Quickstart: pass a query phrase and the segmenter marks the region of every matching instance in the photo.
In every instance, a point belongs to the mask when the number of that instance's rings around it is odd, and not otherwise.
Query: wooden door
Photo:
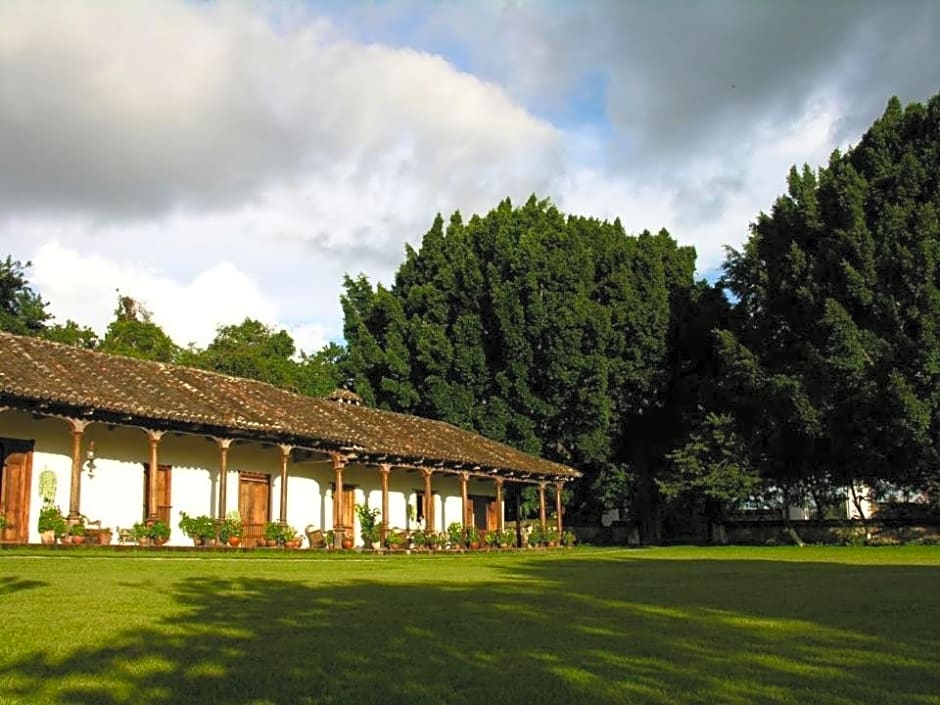
[[[239,513],[244,527],[243,546],[256,546],[263,538],[264,526],[270,519],[271,476],[264,473],[239,472]]]
[[[168,465],[158,465],[156,483],[156,518],[170,525],[170,516],[172,507],[171,500],[172,467]],[[144,463],[144,500],[143,515],[145,519],[148,517],[150,504],[150,463]]]
[[[494,531],[498,529],[498,518],[500,509],[500,505],[494,498],[486,504],[487,511],[486,518],[486,529],[489,531]]]
[[[29,501],[33,452],[29,450],[24,452],[11,452],[3,460],[2,473],[0,473],[0,512],[6,519],[6,525],[0,534],[0,540],[7,542],[27,543],[29,535]]]

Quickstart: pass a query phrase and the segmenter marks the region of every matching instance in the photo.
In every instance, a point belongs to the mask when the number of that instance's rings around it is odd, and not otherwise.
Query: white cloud
[[[553,188],[562,210],[611,219],[619,216],[627,232],[634,233],[647,229],[654,231],[664,226],[682,244],[696,246],[698,270],[703,273],[715,270],[723,261],[725,245],[739,246],[747,237],[749,225],[761,210],[769,211],[775,199],[786,190],[786,177],[791,165],[810,164],[813,168],[826,162],[829,152],[837,145],[833,143],[838,113],[833,103],[813,104],[802,118],[784,126],[767,127],[767,138],[756,141],[752,149],[730,163],[705,154],[689,161],[682,170],[677,169],[673,183],[654,181],[646,183],[621,173],[606,172],[598,167],[572,169]]]
[[[35,281],[57,315],[101,328],[111,318],[116,287],[144,300],[176,342],[205,341],[219,323],[250,314],[298,331],[304,348],[341,334],[339,302],[342,274],[363,272],[387,280],[403,255],[403,242],[418,240],[437,211],[488,209],[507,193],[518,199],[544,189],[562,161],[561,132],[514,102],[496,85],[457,70],[441,57],[405,48],[361,44],[342,38],[328,21],[300,13],[288,21],[262,13],[271,6],[197,4],[173,2],[82,3],[12,1],[0,7],[0,248],[35,262]]]
[[[270,185],[288,186],[313,174],[338,174],[359,182],[370,176],[376,161],[406,153],[426,181],[470,196],[498,177],[501,191],[530,179],[533,166],[549,166],[558,147],[560,133],[510,100],[498,86],[459,72],[439,57],[407,49],[360,45],[339,39],[322,20],[287,30],[244,6],[188,4],[164,1],[115,3],[11,2],[0,5],[0,149],[0,202],[19,209],[81,211],[102,216],[160,214],[172,208],[198,209],[239,204]]]
[[[91,327],[101,335],[113,319],[119,293],[139,300],[153,315],[153,319],[178,344],[196,343],[202,347],[211,341],[218,326],[240,322],[247,316],[270,323],[275,320],[277,307],[266,298],[252,279],[229,262],[220,262],[189,281],[181,283],[157,271],[134,264],[113,260],[101,255],[85,255],[54,240],[40,247],[33,256],[32,280],[50,305],[49,309],[60,323],[69,318]]]

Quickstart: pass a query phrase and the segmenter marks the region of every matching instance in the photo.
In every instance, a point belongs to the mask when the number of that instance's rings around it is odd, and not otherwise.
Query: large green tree
[[[834,152],[826,169],[790,171],[788,193],[777,200],[770,214],[760,214],[742,251],[730,251],[723,280],[737,299],[734,324],[717,335],[724,363],[721,380],[727,402],[748,442],[750,462],[779,487],[809,490],[820,484],[923,486],[937,475],[940,422],[940,226],[940,96],[933,97],[926,106],[914,103],[905,108],[894,98],[857,146],[845,154]]]
[[[670,344],[686,334],[676,323],[693,299],[694,250],[678,247],[667,231],[628,236],[620,224],[562,214],[548,202],[533,198],[517,209],[507,199],[483,217],[473,216],[466,224],[457,212],[446,222],[438,215],[417,250],[409,247],[391,288],[371,285],[364,277],[346,280],[343,302],[348,353],[344,369],[360,394],[378,406],[443,419],[520,448],[583,468],[587,476],[573,499],[574,506],[597,516],[599,495],[611,503],[630,502],[641,486],[655,497],[656,460],[640,449],[650,440],[630,436],[637,419],[660,411],[671,392]],[[658,428],[660,439],[676,431]]]

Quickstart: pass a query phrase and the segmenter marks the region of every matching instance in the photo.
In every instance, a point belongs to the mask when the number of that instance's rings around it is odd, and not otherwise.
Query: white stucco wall
[[[144,518],[144,463],[151,461],[148,436],[143,429],[94,423],[88,426],[82,438],[83,459],[90,442],[95,444],[95,469],[92,477],[82,472],[80,511],[91,521],[101,520],[102,526],[128,528]],[[170,545],[190,545],[190,541],[177,527],[181,513],[216,515],[219,489],[219,449],[214,439],[167,432],[158,445],[158,464],[172,466],[170,528]],[[29,541],[39,543],[37,521],[42,502],[39,492],[39,477],[44,470],[54,471],[57,481],[55,501],[66,515],[69,509],[71,472],[71,431],[67,421],[14,411],[0,412],[0,437],[30,440],[35,442],[30,494]],[[333,527],[332,486],[335,477],[329,460],[317,457],[309,461],[288,464],[287,522],[300,531],[310,524],[325,530]],[[238,442],[231,445],[228,455],[226,511],[237,511],[239,498],[239,470],[271,474],[270,518],[275,521],[280,516],[280,449],[272,444]],[[389,526],[395,528],[415,528],[408,518],[407,505],[416,506],[416,493],[424,490],[424,480],[417,471],[393,468],[389,477]],[[460,479],[454,474],[433,473],[432,484],[436,531],[444,530],[450,523],[463,520]],[[354,486],[355,502],[382,509],[379,469],[351,464],[344,471],[344,484]],[[496,496],[493,480],[473,478],[470,483],[471,496]],[[360,545],[358,520],[353,535]]]

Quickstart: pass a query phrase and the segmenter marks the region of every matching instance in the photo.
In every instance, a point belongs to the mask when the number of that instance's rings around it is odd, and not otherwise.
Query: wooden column
[[[563,530],[562,509],[562,491],[564,486],[564,482],[558,481],[555,485],[556,515],[556,527],[559,537],[559,542]]]
[[[502,532],[504,528],[503,488],[504,480],[500,477],[495,478],[496,490],[497,520],[497,531]]]
[[[80,510],[82,457],[81,444],[83,433],[89,422],[70,418],[68,420],[71,426],[72,442],[72,459],[70,493],[68,522],[71,524],[80,522],[81,514]]]
[[[228,451],[231,443],[231,439],[223,439],[215,438],[220,450],[220,460],[219,481],[217,515],[220,520],[225,518],[227,506],[227,472],[228,474],[227,461]]]
[[[540,509],[540,524],[543,532],[547,528],[546,507],[546,482],[540,482],[539,485]]]
[[[150,456],[149,485],[147,515],[147,522],[152,523],[158,519],[157,510],[158,477],[159,473],[158,456],[158,444],[164,432],[147,429],[150,447]]]
[[[470,524],[467,507],[468,503],[468,481],[469,475],[465,472],[460,473],[462,504],[462,522],[464,529],[468,528]]]
[[[380,478],[382,495],[381,500],[381,516],[380,533],[381,543],[383,546],[387,538],[389,529],[388,517],[389,507],[389,479],[391,467],[388,463],[379,465],[379,474]]]
[[[341,516],[343,504],[343,472],[346,462],[344,457],[337,453],[331,453],[331,458],[335,476],[335,487],[333,495],[333,515],[334,531],[338,533],[345,528],[341,523]]]
[[[434,511],[432,491],[432,483],[431,479],[433,472],[430,468],[422,468],[421,472],[424,480],[424,509],[425,531],[433,530],[435,525],[434,518]]]
[[[282,526],[287,524],[287,499],[288,479],[287,468],[292,446],[283,444],[279,446],[281,453],[280,490],[279,522]]]

